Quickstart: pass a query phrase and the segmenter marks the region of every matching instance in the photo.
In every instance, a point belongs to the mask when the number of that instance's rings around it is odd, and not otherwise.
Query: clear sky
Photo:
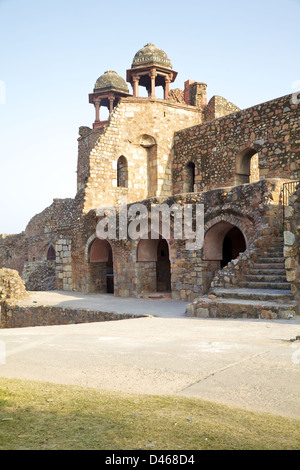
[[[250,1],[222,0],[153,0],[145,2],[133,0],[104,1],[100,0],[0,0],[0,233],[18,233],[24,230],[30,219],[52,203],[53,198],[74,197],[76,192],[77,142],[79,126],[92,126],[94,119],[94,108],[88,101],[88,94],[93,91],[95,80],[107,70],[114,70],[124,78],[136,52],[150,41],[166,52],[178,74],[172,88],[183,88],[184,82],[189,79],[205,82],[208,86],[208,96],[221,95],[243,109],[293,92],[295,82],[300,84],[300,0],[254,0]]]

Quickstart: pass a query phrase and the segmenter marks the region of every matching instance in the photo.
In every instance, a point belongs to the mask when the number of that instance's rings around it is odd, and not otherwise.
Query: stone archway
[[[54,246],[51,244],[48,249],[47,252],[47,253],[46,257],[47,261],[55,261],[56,259],[56,252]]]
[[[88,256],[88,293],[114,293],[113,257],[112,248],[108,241],[97,238],[95,238],[91,243],[89,247]]]
[[[165,239],[161,239],[158,241],[157,252],[156,275],[156,282],[157,292],[171,292],[171,279],[170,260],[169,247],[167,242]]]
[[[238,185],[242,184],[253,183],[259,180],[259,157],[257,152],[255,149],[248,147],[238,154],[236,159],[236,163],[235,184]]]
[[[167,293],[171,293],[171,276],[170,253],[168,241],[161,237],[158,239],[141,239],[137,247],[136,276],[137,274],[137,288],[138,294],[159,292]]]
[[[245,237],[240,228],[227,221],[219,221],[207,230],[204,239],[203,254],[204,260],[211,261],[217,261],[219,265],[219,269],[224,267],[232,260],[237,258],[241,252],[245,251],[247,247],[247,242]]]
[[[153,197],[157,195],[158,185],[158,175],[157,152],[157,144],[156,140],[152,135],[144,134],[139,137],[139,145],[144,148],[146,153],[147,175],[147,197]]]

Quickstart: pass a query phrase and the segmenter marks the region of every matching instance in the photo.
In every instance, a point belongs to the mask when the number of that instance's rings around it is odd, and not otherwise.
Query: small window
[[[118,159],[117,166],[117,186],[119,187],[123,187],[127,188],[128,186],[128,168],[127,159],[123,156],[122,156]]]
[[[259,181],[260,176],[259,173],[259,159],[258,154],[254,149],[250,148],[246,148],[245,150],[239,153],[236,159],[236,165],[235,184],[238,185],[252,183]]]
[[[54,261],[56,258],[56,253],[54,248],[51,244],[47,252],[47,260],[50,261]]]
[[[194,192],[195,180],[195,164],[192,162],[190,162],[186,165],[185,170],[185,187],[184,192]]]

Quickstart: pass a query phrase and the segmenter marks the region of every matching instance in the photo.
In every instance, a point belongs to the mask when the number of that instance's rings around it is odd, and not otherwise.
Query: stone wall
[[[250,149],[259,155],[259,179],[270,178],[300,179],[300,126],[300,104],[292,104],[292,94],[261,104],[200,125],[176,132],[174,139],[173,181],[175,195],[184,192],[183,181],[183,176],[186,165],[190,162],[195,162],[195,192],[223,186],[234,186],[237,171],[236,164],[237,158],[243,151]]]
[[[285,246],[284,248],[285,264],[287,275],[287,279],[291,284],[291,290],[296,300],[300,303],[300,184],[297,190],[290,198],[289,204],[286,208],[285,213],[286,217],[285,222],[284,240]]]
[[[109,123],[104,132],[98,139],[94,147],[85,161],[86,171],[89,175],[85,188],[85,199],[84,212],[86,213],[102,204],[116,205],[125,197],[129,203],[157,195],[162,196],[170,195],[172,191],[171,164],[171,153],[174,131],[201,123],[201,113],[197,108],[169,101],[139,98],[126,98],[121,101],[111,114]],[[128,165],[128,187],[117,187],[117,160],[122,156],[126,158]],[[90,133],[87,137],[82,137],[81,145],[84,145],[84,139],[89,138]]]
[[[55,290],[56,286],[56,282],[55,261],[41,260],[43,261],[26,262],[23,269],[22,278],[25,282],[25,286],[28,291],[48,291]]]
[[[97,322],[110,321],[114,321],[139,317],[139,315],[127,314],[116,314],[112,312],[106,312],[90,310],[66,308],[47,306],[25,307],[5,302],[0,304],[0,328],[17,328],[41,326],[62,325]]]
[[[246,240],[248,252],[236,262],[232,263],[232,269],[228,273],[228,278],[222,273],[223,277],[214,278],[221,268],[220,258],[216,257],[205,258],[203,250],[191,250],[187,248],[185,240],[174,239],[172,217],[171,221],[171,235],[168,239],[170,262],[172,298],[191,301],[197,297],[208,292],[212,282],[234,284],[236,274],[238,270],[242,273],[251,250],[264,250],[264,244],[268,245],[269,241],[280,232],[282,225],[282,208],[280,203],[281,180],[264,180],[251,185],[242,185],[229,188],[224,188],[208,191],[203,193],[172,196],[168,198],[153,198],[142,201],[150,214],[151,204],[160,204],[165,203],[170,207],[174,204],[179,204],[183,211],[184,204],[204,204],[205,234],[213,227],[219,224],[226,223],[239,228]],[[138,260],[137,256],[139,240],[111,240],[114,264],[114,277],[115,295],[121,297],[137,297],[156,292],[156,263],[155,259]],[[88,262],[87,255],[82,267],[82,283],[93,284],[97,267]],[[91,213],[85,217],[90,220],[90,237],[86,243],[87,247],[94,240],[96,227],[98,218]]]
[[[0,235],[0,268],[4,267],[16,270],[20,274],[22,273],[25,261],[28,261],[28,239],[26,238],[25,231],[20,234],[14,235]]]
[[[204,110],[203,117],[203,122],[210,121],[214,119],[220,118],[229,114],[238,112],[241,109],[221,96],[215,95],[210,100]]]

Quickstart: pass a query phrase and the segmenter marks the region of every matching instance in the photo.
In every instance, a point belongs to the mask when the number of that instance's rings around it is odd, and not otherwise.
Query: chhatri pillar
[[[155,98],[155,87],[162,86],[164,90],[164,99],[167,99],[170,91],[170,83],[174,82],[177,76],[177,72],[173,71],[171,62],[164,51],[149,43],[137,52],[134,57],[131,67],[132,68],[127,70],[127,75],[126,79],[131,85],[133,89],[133,97],[139,97],[138,89],[140,85],[147,89],[149,98]]]

